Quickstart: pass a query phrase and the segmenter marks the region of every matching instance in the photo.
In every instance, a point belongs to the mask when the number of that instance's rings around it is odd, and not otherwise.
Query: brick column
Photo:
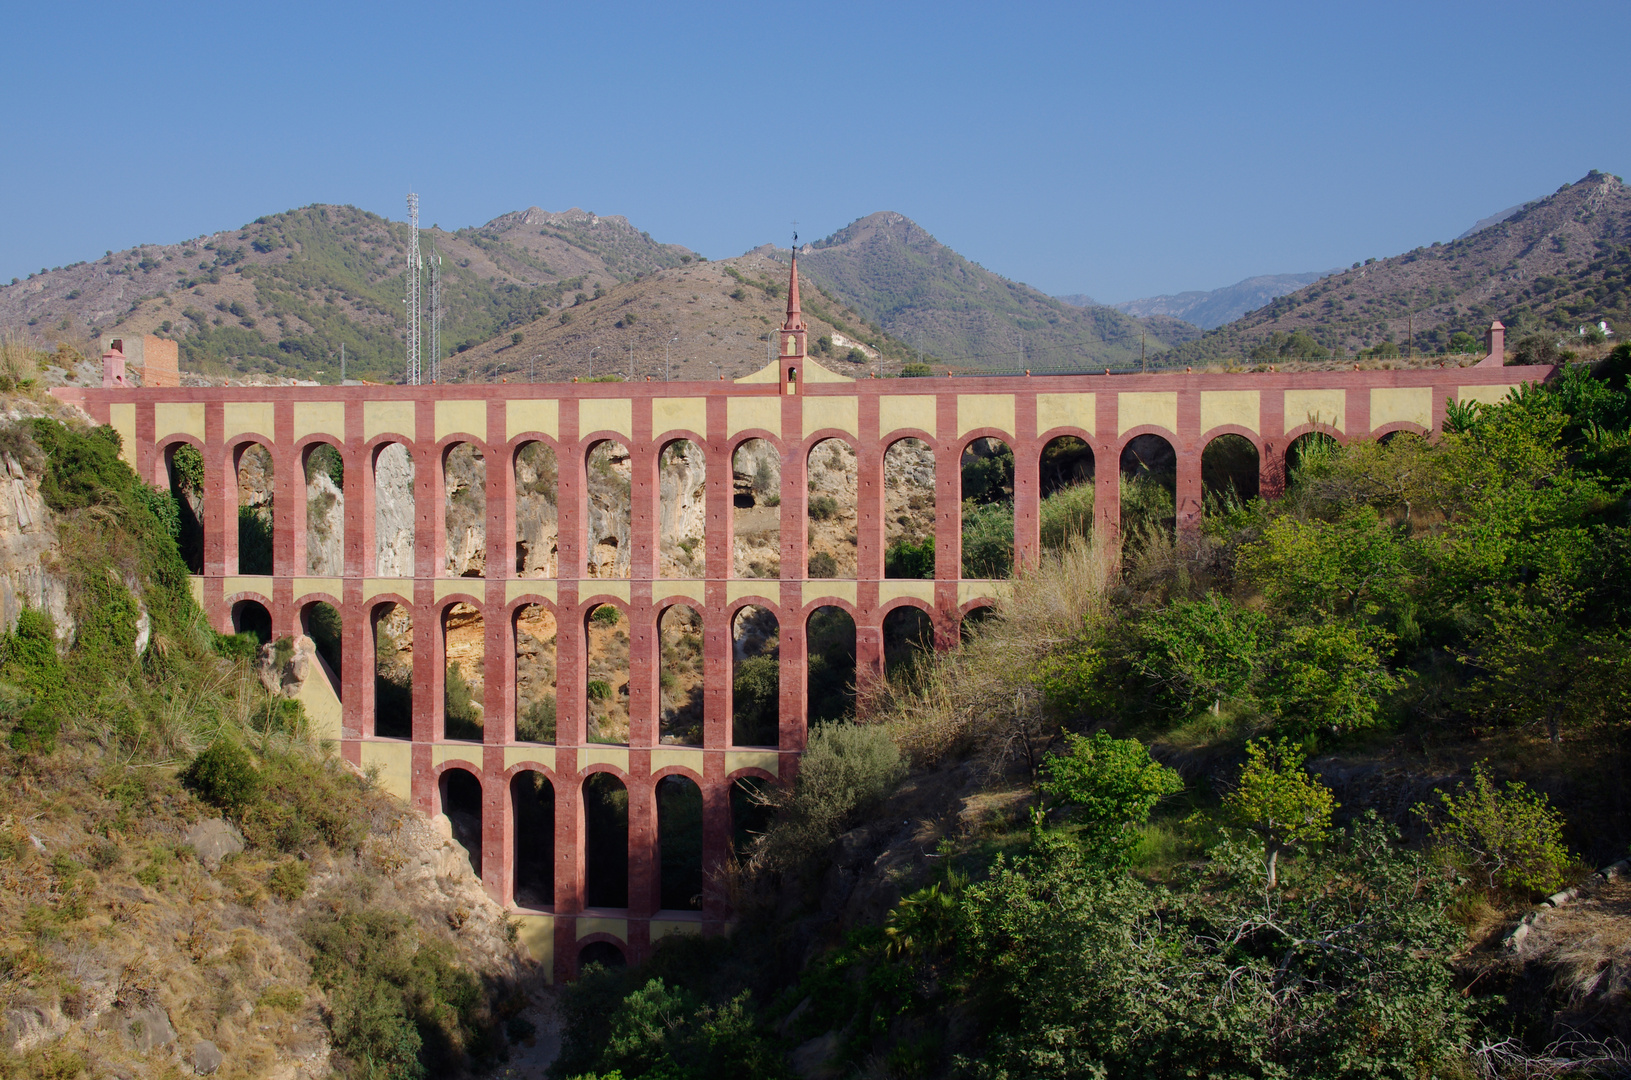
[[[780,583],[779,601],[782,615],[779,625],[779,705],[777,746],[782,750],[803,751],[806,741],[808,717],[807,685],[808,655],[806,627],[802,613],[802,582],[785,580]]]
[[[1118,546],[1120,541],[1120,458],[1119,421],[1117,395],[1107,388],[1096,396],[1095,440],[1093,446],[1095,462],[1095,528],[1097,540],[1108,546]]]
[[[731,699],[729,691],[729,658],[731,643],[726,614],[729,579],[734,578],[734,494],[733,463],[727,432],[727,401],[723,395],[706,398],[709,466],[706,479],[706,500],[708,523],[705,598],[699,612],[703,620],[704,712],[704,747],[722,752],[731,742]]]
[[[725,874],[729,859],[732,833],[731,807],[723,752],[710,751],[704,754],[704,774],[701,790],[703,798],[703,844],[702,859],[703,881],[702,908],[704,934],[722,933],[730,912]]]
[[[806,576],[809,522],[806,509],[808,500],[807,459],[802,446],[802,399],[795,395],[783,395],[781,399],[782,415],[780,470],[780,576],[784,579],[802,579]]]
[[[1200,426],[1200,391],[1194,388],[1184,388],[1177,392],[1177,430],[1173,447],[1176,457],[1175,498],[1177,536],[1192,543],[1198,539],[1203,525],[1203,483],[1201,467],[1204,448]]]
[[[1034,393],[1015,394],[1015,426],[1013,451],[1015,456],[1015,479],[1014,508],[1015,530],[1014,546],[1016,571],[1036,567],[1040,557],[1040,454],[1042,447],[1036,436],[1036,397]]]
[[[558,560],[557,595],[557,746],[581,746],[585,730],[585,628],[579,607],[580,581],[584,572],[583,540],[586,509],[584,462],[578,438],[578,414],[576,401],[563,399],[560,403],[560,451],[557,456]]]
[[[571,916],[583,911],[584,902],[584,830],[581,780],[578,775],[578,752],[575,748],[557,749],[556,768],[558,780],[556,784],[554,908],[557,915]],[[576,951],[575,937],[570,939],[565,952],[575,966]],[[557,959],[563,958],[563,950],[557,937]]]
[[[660,904],[660,887],[657,859],[657,827],[654,788],[649,778],[649,751],[631,752],[631,768],[627,783],[629,816],[628,849],[628,883],[627,912],[630,920],[648,918],[656,912]],[[644,759],[644,767],[636,771],[632,760],[636,752]],[[631,923],[629,944],[633,946]]]
[[[884,563],[886,551],[884,447],[880,446],[879,423],[879,397],[873,393],[858,398],[858,424],[857,447],[858,465],[857,488],[857,514],[858,580],[878,580],[884,578]]]
[[[935,543],[936,547],[935,576],[937,580],[960,580],[962,576],[961,547],[961,464],[962,441],[958,429],[956,395],[952,393],[937,394],[937,430],[939,437],[934,447],[936,480],[935,487]]]
[[[644,397],[634,399],[632,410],[631,457],[631,576],[629,614],[630,657],[629,664],[629,746],[648,747],[655,745],[658,737],[659,671],[657,616],[653,605],[654,579],[658,577],[661,525],[659,470],[660,447],[652,438],[651,399]]]
[[[511,865],[513,823],[505,778],[504,751],[502,745],[485,745],[481,751],[482,825],[481,850],[483,887],[492,900],[506,907],[511,899],[513,880]]]

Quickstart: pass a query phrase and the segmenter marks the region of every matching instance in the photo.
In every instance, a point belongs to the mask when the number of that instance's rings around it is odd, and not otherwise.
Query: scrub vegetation
[[[732,887],[743,922],[727,941],[666,940],[644,967],[590,971],[562,997],[569,1032],[557,1076],[847,1075],[873,1077],[1358,1077],[1622,1075],[1626,1065],[1622,936],[1600,921],[1576,946],[1571,968],[1525,965],[1500,943],[1536,901],[1626,854],[1627,810],[1620,796],[1631,702],[1631,394],[1631,345],[1592,368],[1577,366],[1496,406],[1454,406],[1444,432],[1304,452],[1280,501],[1213,499],[1198,539],[1173,537],[1153,503],[1115,554],[1067,534],[956,650],[923,656],[906,677],[874,686],[857,705],[863,723],[817,726],[795,786],[762,796],[776,817],[744,850]]]

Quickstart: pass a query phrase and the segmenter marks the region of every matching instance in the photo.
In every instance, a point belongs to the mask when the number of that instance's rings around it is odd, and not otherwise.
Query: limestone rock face
[[[414,573],[414,473],[414,463],[406,447],[399,443],[390,443],[381,450],[375,464],[375,491],[376,575],[384,577],[411,577]]]
[[[631,569],[631,484],[632,466],[627,448],[615,442],[603,441],[592,447],[587,459],[587,530],[588,552],[586,575],[593,578],[629,578]]]
[[[486,557],[486,465],[483,455],[470,443],[457,443],[446,452],[444,469],[446,572],[451,576],[484,576]]]
[[[307,573],[318,576],[340,576],[344,571],[344,495],[325,471],[314,470],[307,486]]]
[[[261,646],[257,659],[257,673],[263,686],[272,694],[278,694],[291,699],[298,697],[306,681],[317,668],[317,652],[315,644],[309,636],[298,635],[290,639],[292,648],[283,660],[279,662],[277,644],[271,643]]]
[[[75,625],[68,606],[67,581],[55,571],[59,550],[58,537],[39,493],[38,478],[28,475],[11,453],[0,455],[0,531],[0,615],[7,630],[13,628],[24,606],[45,611],[51,615],[60,641],[71,640]]]
[[[707,463],[702,449],[687,439],[666,447],[659,462],[660,528],[659,574],[664,577],[701,578],[706,577],[706,495]]]
[[[22,1054],[37,1046],[54,1041],[62,1036],[69,1028],[68,1020],[57,1007],[28,1006],[8,1009],[0,1017],[0,1047],[12,1053]]]
[[[214,1042],[206,1040],[198,1043],[194,1048],[193,1059],[195,1074],[202,1076],[213,1075],[220,1067],[224,1060],[224,1056]]]

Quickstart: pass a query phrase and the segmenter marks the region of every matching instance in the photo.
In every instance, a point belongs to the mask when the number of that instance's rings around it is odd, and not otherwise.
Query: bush
[[[222,739],[197,755],[182,776],[182,781],[205,801],[234,815],[241,815],[258,801],[260,796],[260,776],[243,747],[228,739]]]
[[[593,679],[586,683],[586,698],[591,701],[600,701],[609,699],[611,695],[611,686],[609,682],[603,680]]]
[[[935,567],[935,539],[931,536],[916,544],[906,540],[898,541],[887,549],[885,556],[885,577],[904,579],[933,579]]]
[[[824,521],[836,517],[839,511],[839,506],[835,497],[827,495],[816,495],[809,498],[807,510],[811,520]]]
[[[907,378],[930,377],[933,373],[932,369],[928,363],[909,362],[902,365],[900,372],[900,377]]]
[[[447,738],[480,740],[483,730],[483,716],[481,704],[474,699],[472,688],[463,675],[461,665],[449,662],[446,671],[444,686],[445,732]]]
[[[809,555],[807,576],[812,579],[831,579],[837,576],[837,561],[832,554],[825,552],[817,552]]]
[[[778,656],[773,652],[749,657],[738,662],[735,666],[733,685],[733,742],[745,745],[775,746],[778,741],[780,689]]]
[[[1013,563],[1014,524],[1012,506],[1004,503],[975,504],[965,500],[962,517],[963,577],[970,579],[1001,579],[1010,576]]]
[[[773,797],[779,805],[779,815],[759,843],[756,860],[771,869],[789,869],[823,852],[858,816],[888,794],[906,776],[906,767],[899,750],[886,728],[831,722],[813,727],[793,790]]]
[[[273,894],[290,903],[297,901],[305,894],[309,883],[309,877],[306,865],[297,859],[286,859],[275,867],[269,877],[268,886]]]
[[[516,729],[516,737],[519,741],[553,743],[556,737],[557,709],[556,695],[546,693],[542,698],[534,702],[517,718]]]
[[[1091,538],[1093,532],[1094,488],[1090,481],[1058,490],[1041,501],[1040,512],[1040,537],[1043,550],[1062,550],[1074,538]]]
[[[1067,735],[1067,752],[1051,755],[1043,761],[1038,789],[1072,806],[1082,826],[1078,838],[1095,863],[1120,867],[1128,862],[1140,839],[1134,827],[1143,824],[1160,800],[1183,789],[1177,772],[1152,760],[1146,747],[1136,739],[1115,739],[1101,729],[1088,738],[1073,734]]]
[[[1487,887],[1549,894],[1562,885],[1570,856],[1562,840],[1563,817],[1551,808],[1545,794],[1531,791],[1521,782],[1509,782],[1498,791],[1482,763],[1474,766],[1471,784],[1461,783],[1453,797],[1440,791],[1437,815],[1426,804],[1417,807],[1417,813],[1432,822],[1432,841],[1478,872]]]

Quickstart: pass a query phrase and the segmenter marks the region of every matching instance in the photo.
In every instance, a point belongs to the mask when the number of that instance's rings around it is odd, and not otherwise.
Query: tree
[[[1341,733],[1368,728],[1376,722],[1383,697],[1401,685],[1400,680],[1390,675],[1382,664],[1381,652],[1393,645],[1393,635],[1357,620],[1340,620],[1291,627],[1270,653],[1269,671],[1260,694],[1266,708],[1288,731],[1309,732],[1322,728]]]
[[[1269,634],[1268,622],[1261,614],[1243,608],[1212,591],[1203,600],[1179,600],[1147,616],[1138,628],[1139,651],[1133,658],[1133,668],[1147,681],[1158,688],[1172,710],[1184,715],[1206,705],[1217,716],[1223,699],[1248,691],[1259,669]]]
[[[1137,841],[1131,827],[1143,823],[1160,800],[1183,789],[1177,772],[1154,761],[1143,743],[1136,739],[1116,739],[1101,730],[1086,738],[1075,734],[1067,735],[1067,752],[1046,757],[1041,766],[1042,779],[1037,789],[1071,805],[1084,828],[1078,837],[1095,860],[1106,865],[1125,866]]]
[[[1267,526],[1261,539],[1240,549],[1239,566],[1243,575],[1259,586],[1271,604],[1290,615],[1318,620],[1338,616],[1372,617],[1406,600],[1409,575],[1404,546],[1393,528],[1372,507],[1364,506],[1346,512],[1334,522],[1298,520],[1282,516]]]
[[[1439,791],[1440,813],[1436,815],[1428,804],[1417,805],[1414,812],[1431,823],[1433,843],[1453,852],[1483,875],[1487,886],[1492,889],[1499,887],[1545,893],[1560,887],[1570,855],[1562,840],[1563,817],[1551,808],[1545,795],[1530,791],[1522,782],[1509,782],[1498,792],[1483,763],[1475,764],[1471,784],[1459,784],[1454,797]]]
[[[1247,760],[1234,790],[1223,799],[1225,812],[1236,822],[1259,836],[1264,842],[1268,888],[1274,889],[1278,884],[1277,865],[1279,853],[1288,848],[1325,839],[1329,832],[1332,812],[1336,806],[1332,792],[1304,769],[1304,752],[1282,737],[1274,743],[1255,739],[1246,745]]]

